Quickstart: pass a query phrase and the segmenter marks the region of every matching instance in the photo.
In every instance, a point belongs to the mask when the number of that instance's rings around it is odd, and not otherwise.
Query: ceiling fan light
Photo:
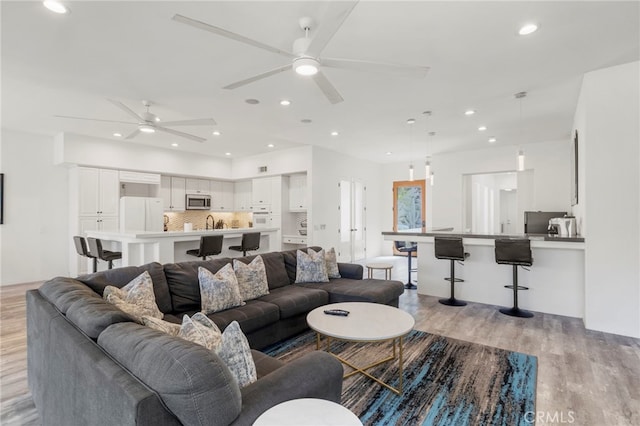
[[[316,59],[305,57],[294,60],[293,64],[293,68],[296,73],[300,75],[307,76],[311,76],[317,74],[319,67],[319,63]]]
[[[155,129],[151,126],[147,124],[140,124],[138,128],[141,132],[146,133],[154,133],[155,131]]]
[[[65,5],[58,1],[54,0],[46,0],[42,2],[44,6],[51,11],[60,14],[65,14],[69,12],[69,10]]]

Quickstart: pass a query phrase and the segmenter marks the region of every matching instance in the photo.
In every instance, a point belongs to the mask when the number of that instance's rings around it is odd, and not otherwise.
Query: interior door
[[[506,190],[500,190],[500,232],[506,234],[515,234],[516,230],[517,216],[516,218],[517,204],[517,191],[513,190],[508,191]]]
[[[362,182],[343,180],[339,182],[340,198],[340,203],[339,207],[340,219],[340,242],[338,250],[338,260],[342,262],[352,262],[366,258],[366,199],[365,201],[366,188]]]

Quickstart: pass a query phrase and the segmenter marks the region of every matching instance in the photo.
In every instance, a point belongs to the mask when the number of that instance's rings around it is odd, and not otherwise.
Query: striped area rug
[[[360,374],[349,377],[343,383],[342,404],[356,414],[365,425],[506,425],[530,425],[535,413],[537,358],[533,356],[444,337],[414,330],[404,340],[404,382],[402,395],[398,395]],[[356,365],[366,365],[391,354],[391,343],[347,343],[333,340],[331,350]],[[291,360],[315,349],[315,333],[310,331],[267,348],[265,352],[285,361]],[[394,360],[371,369],[369,373],[397,388],[398,382],[398,362]],[[345,373],[352,370],[345,366]]]

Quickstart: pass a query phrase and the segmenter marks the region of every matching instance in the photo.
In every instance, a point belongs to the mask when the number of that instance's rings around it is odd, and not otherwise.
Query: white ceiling
[[[582,74],[593,70],[640,59],[640,2],[566,2],[504,2],[362,1],[357,5],[325,49],[322,56],[427,66],[432,68],[423,80],[350,70],[325,69],[325,73],[346,100],[332,106],[315,84],[288,71],[230,91],[221,87],[287,63],[286,58],[179,23],[170,18],[177,13],[215,25],[290,52],[293,40],[303,35],[297,19],[309,15],[321,24],[327,2],[215,1],[85,1],[67,2],[72,11],[70,15],[55,15],[35,1],[2,1],[2,126],[52,136],[62,131],[112,139],[114,130],[128,135],[136,126],[57,118],[63,115],[130,121],[130,117],[105,99],[115,99],[142,113],[142,99],[154,101],[152,111],[165,121],[214,117],[218,126],[176,128],[208,139],[202,144],[164,134],[142,135],[124,144],[138,143],[221,156],[231,151],[233,158],[268,151],[267,144],[273,142],[278,150],[311,143],[381,163],[421,158],[428,154],[489,147],[488,138],[495,135],[499,145],[569,140]],[[518,27],[529,21],[536,21],[541,28],[530,36],[517,36]],[[513,94],[527,90],[520,120],[520,105]],[[283,97],[293,101],[286,109],[278,104]],[[471,107],[478,112],[468,118],[463,111]],[[410,116],[419,119],[413,127],[405,123]],[[261,100],[257,106],[244,103],[249,98]],[[434,112],[430,119],[421,114],[428,109]],[[486,124],[488,131],[478,132],[477,126]],[[341,133],[336,138],[329,135],[334,129]],[[216,128],[223,134],[218,137],[211,135]],[[302,124],[301,119],[312,119],[312,124]],[[180,143],[178,148],[170,148],[171,141]]]

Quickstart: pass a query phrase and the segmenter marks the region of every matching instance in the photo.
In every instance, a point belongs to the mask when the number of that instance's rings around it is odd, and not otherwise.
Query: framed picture
[[[579,162],[578,139],[578,133],[576,129],[572,144],[571,155],[571,177],[572,205],[577,205],[579,200],[578,185],[578,166]]]

